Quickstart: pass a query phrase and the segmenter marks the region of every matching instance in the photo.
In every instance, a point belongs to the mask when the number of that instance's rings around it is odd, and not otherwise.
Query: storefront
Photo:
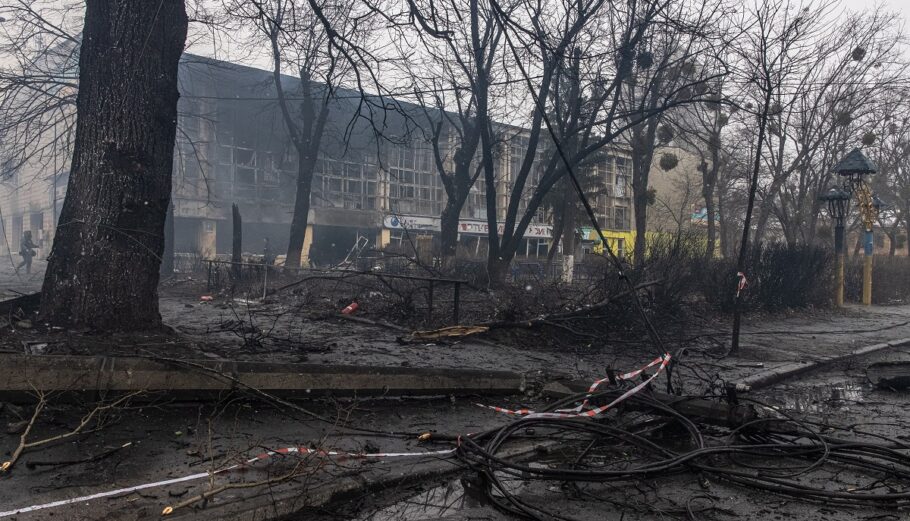
[[[608,245],[614,254],[621,259],[625,259],[628,254],[628,250],[634,242],[635,236],[635,231],[630,231],[602,230]],[[605,254],[602,242],[596,230],[592,228],[583,228],[586,239],[583,243],[584,253]]]
[[[384,228],[389,230],[389,245],[404,245],[414,241],[416,237],[431,235],[438,238],[441,228],[441,221],[439,217],[388,215],[384,218],[383,223]],[[486,221],[470,219],[460,220],[458,227],[459,235],[459,242],[464,252],[477,256],[486,256],[489,226]],[[552,226],[539,224],[528,225],[516,254],[520,257],[545,258],[548,252],[552,234]],[[500,234],[504,231],[504,223],[500,222],[497,227]]]

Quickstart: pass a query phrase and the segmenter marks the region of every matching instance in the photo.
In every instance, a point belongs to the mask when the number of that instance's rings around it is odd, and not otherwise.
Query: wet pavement
[[[26,454],[13,473],[0,478],[0,511],[157,480],[173,478],[235,462],[266,449],[284,446],[332,447],[348,451],[427,451],[413,436],[407,439],[340,434],[328,424],[226,394],[217,404],[176,404],[165,400],[118,411],[103,430]],[[162,289],[161,310],[164,321],[178,330],[182,338],[143,341],[140,349],[189,358],[227,358],[279,362],[336,363],[376,366],[455,367],[515,370],[543,380],[558,377],[592,380],[603,376],[605,367],[627,370],[638,368],[655,356],[649,349],[609,341],[570,351],[532,342],[520,345],[491,345],[468,340],[453,343],[400,344],[400,331],[341,320],[331,313],[314,314],[280,302],[266,304],[222,298],[202,303],[198,291]],[[734,356],[722,349],[728,335],[721,322],[692,324],[688,342],[667,339],[674,348],[687,347],[674,374],[686,394],[716,395],[728,382],[794,361],[814,360],[849,352],[864,345],[910,336],[910,306],[868,308],[852,307],[838,312],[747,318],[742,351]],[[591,484],[568,488],[548,483],[523,483],[514,493],[576,519],[742,519],[897,520],[909,514],[881,509],[860,510],[807,503],[718,482],[707,483],[692,476],[678,475],[654,481],[631,481],[620,486]],[[866,364],[880,360],[910,360],[910,348],[895,348],[861,361],[847,362],[747,395],[776,410],[836,426],[860,426],[869,432],[905,439],[910,431],[910,393],[874,389],[863,372]],[[363,495],[292,519],[353,518],[366,520],[505,519],[503,515],[463,486],[460,476],[449,476],[441,469],[458,470],[453,462],[442,462],[437,477]],[[442,399],[433,401],[339,402],[305,402],[335,421],[344,417],[359,425],[385,430],[470,432],[505,423],[508,419],[478,408],[469,400]],[[204,479],[102,499],[67,510],[49,510],[14,517],[23,519],[79,519],[139,519],[157,517],[162,508],[208,489]],[[54,403],[40,423],[36,435],[54,434],[74,424],[85,408]],[[256,469],[219,476],[215,484],[262,480],[286,468],[270,462]],[[136,350],[137,346],[99,339],[77,345],[87,354]],[[860,477],[841,473],[812,476],[806,483],[860,483]],[[498,399],[496,405],[512,408],[537,405],[531,396]],[[245,493],[234,489],[211,501],[209,506],[244,501]],[[0,454],[8,454],[19,439],[14,430],[0,436]],[[4,427],[21,422],[27,411],[0,410]],[[7,283],[7,294],[40,288],[40,276],[25,284]],[[11,350],[40,336],[27,330],[19,331]],[[269,488],[275,492],[304,489],[299,480]],[[336,477],[361,472],[362,468],[339,468]],[[394,472],[378,464],[368,470],[380,474]]]
[[[801,501],[734,486],[720,481],[702,482],[694,476],[674,476],[655,482],[629,482],[626,486],[586,484],[575,487],[517,480],[513,493],[526,502],[545,507],[571,519],[622,519],[626,520],[675,519],[735,519],[780,520],[788,519],[836,521],[858,520],[895,521],[908,518],[908,511],[887,508],[832,506]],[[802,419],[910,441],[910,393],[875,389],[865,377],[863,364],[841,364],[815,374],[796,379],[747,396],[768,406],[770,410],[779,411]],[[510,518],[466,491],[462,480],[456,479],[436,487],[415,487],[411,496],[386,505],[369,504],[360,511],[357,519],[374,521],[455,519],[497,520]],[[806,476],[802,481],[807,485],[827,486],[833,489],[859,487],[871,477],[844,468],[836,472],[821,472]],[[910,353],[888,353],[872,358],[869,362],[895,359],[910,360]]]

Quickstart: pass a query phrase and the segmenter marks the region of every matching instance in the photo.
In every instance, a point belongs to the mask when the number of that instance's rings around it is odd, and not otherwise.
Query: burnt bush
[[[872,303],[877,304],[898,304],[910,301],[910,258],[901,256],[874,256],[873,264]],[[848,259],[845,268],[845,299],[849,302],[860,302],[862,297],[863,255],[857,255]]]
[[[763,247],[754,255],[752,265],[747,273],[748,285],[743,296],[743,308],[751,310],[777,311],[800,308],[829,306],[832,300],[834,259],[830,250],[813,246],[788,246],[784,244],[770,244]],[[735,290],[738,278],[734,260],[723,259],[706,263],[702,270],[702,292],[707,302],[723,312],[732,311],[735,297]]]
[[[705,243],[704,238],[695,234],[653,234],[646,242],[646,258],[642,267],[633,274],[636,284],[658,280],[662,282],[650,288],[647,293],[651,307],[661,311],[672,312],[678,311],[687,302],[698,296],[701,263],[704,257]]]

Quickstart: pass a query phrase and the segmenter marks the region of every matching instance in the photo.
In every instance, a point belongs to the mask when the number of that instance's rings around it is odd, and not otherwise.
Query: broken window
[[[274,155],[270,152],[265,155],[265,165],[261,168],[264,183],[275,186],[281,183],[281,175],[279,169],[276,164]]]
[[[435,215],[440,214],[444,198],[442,186],[431,160],[431,150],[409,146],[400,146],[392,156],[396,161],[391,166],[390,173],[390,203],[393,211],[404,213],[414,213],[424,215]]]
[[[185,179],[197,179],[200,177],[201,171],[200,165],[201,157],[197,157],[196,152],[191,145],[187,144],[182,150],[183,175]]]
[[[613,228],[619,230],[625,230],[629,229],[628,212],[628,207],[622,207],[618,206],[614,208],[614,219]]]

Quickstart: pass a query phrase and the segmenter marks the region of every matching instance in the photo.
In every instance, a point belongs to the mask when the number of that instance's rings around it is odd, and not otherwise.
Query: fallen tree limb
[[[406,343],[417,343],[448,338],[461,338],[487,332],[494,329],[515,328],[530,328],[542,326],[548,326],[560,328],[579,336],[593,336],[576,330],[556,322],[583,317],[592,312],[603,308],[630,295],[632,291],[626,290],[611,296],[596,303],[584,306],[572,311],[542,316],[522,321],[499,321],[483,322],[473,325],[460,325],[425,331],[415,331],[408,335],[401,337],[400,341]],[[659,279],[638,284],[634,289],[636,291],[661,284],[663,280]]]
[[[92,432],[85,430],[94,418],[102,415],[107,411],[116,407],[126,402],[131,398],[143,392],[138,391],[127,394],[107,404],[97,406],[83,417],[75,428],[65,433],[34,441],[27,441],[29,435],[37,420],[47,403],[45,393],[38,391],[39,401],[36,405],[33,414],[20,437],[20,441],[9,460],[4,462],[0,466],[0,471],[5,472],[10,470],[26,450],[66,439],[84,432]]]

